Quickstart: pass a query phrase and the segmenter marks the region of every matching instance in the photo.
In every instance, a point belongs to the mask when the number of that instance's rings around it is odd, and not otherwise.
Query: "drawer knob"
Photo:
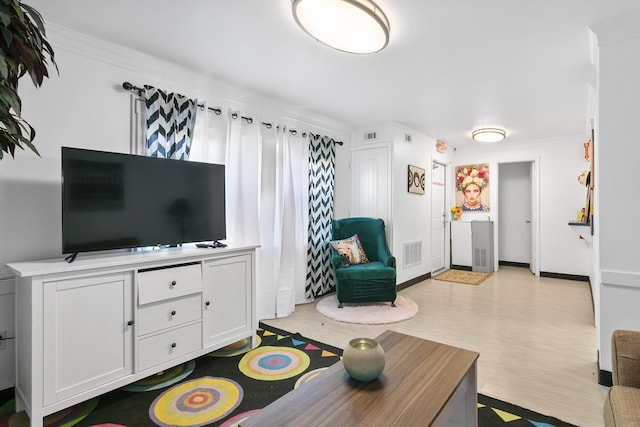
[[[176,311],[174,310],[172,311],[171,312],[171,316],[175,316],[176,315]]]
[[[128,326],[132,326],[134,323],[134,321],[133,320],[129,320],[127,323]]]
[[[209,306],[211,304],[210,301],[206,301],[205,304],[207,306]]]
[[[176,280],[172,281],[170,286],[172,287],[176,286],[177,282],[175,281]]]
[[[173,348],[176,348],[177,344],[175,342],[171,344],[172,349]]]

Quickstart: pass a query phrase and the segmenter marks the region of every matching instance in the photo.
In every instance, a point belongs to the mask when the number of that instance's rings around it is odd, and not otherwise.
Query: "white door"
[[[431,192],[432,198],[431,221],[431,234],[432,238],[431,247],[432,260],[431,261],[431,273],[445,268],[445,261],[446,215],[445,199],[446,195],[445,193],[446,165],[434,161],[432,164],[432,179]]]
[[[390,228],[391,214],[390,209],[391,189],[390,158],[388,145],[374,148],[360,149],[352,151],[351,156],[351,202],[350,217],[369,217],[380,218],[385,221],[388,241],[390,242]]]
[[[532,235],[532,162],[511,163],[499,164],[499,249],[499,261],[503,261],[521,264],[526,264],[529,268],[533,268],[532,255],[532,246],[533,242]]]

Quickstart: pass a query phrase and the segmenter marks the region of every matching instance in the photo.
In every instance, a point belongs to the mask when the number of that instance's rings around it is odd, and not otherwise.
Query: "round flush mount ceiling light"
[[[369,0],[292,0],[292,11],[295,20],[302,29],[319,42],[341,51],[362,54],[378,52],[388,45],[390,31],[389,22],[382,10],[373,2]]]
[[[496,128],[481,128],[473,131],[472,134],[472,139],[479,142],[492,143],[498,142],[503,140],[506,136],[506,131],[502,129]]]

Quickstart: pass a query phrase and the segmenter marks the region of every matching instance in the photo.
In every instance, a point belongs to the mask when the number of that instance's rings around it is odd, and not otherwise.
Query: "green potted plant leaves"
[[[29,74],[35,87],[40,87],[45,77],[49,77],[47,66],[49,60],[58,72],[54,57],[54,53],[50,44],[45,38],[45,30],[41,15],[33,8],[17,0],[0,0],[0,160],[7,152],[14,158],[16,146],[22,150],[26,146],[39,155],[33,143],[36,134],[34,128],[21,117],[22,102],[18,94],[18,82],[25,74]]]

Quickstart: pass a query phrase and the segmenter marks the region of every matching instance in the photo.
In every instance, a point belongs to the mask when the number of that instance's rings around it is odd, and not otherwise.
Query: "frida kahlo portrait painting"
[[[461,207],[463,211],[473,211],[486,212],[490,210],[489,172],[489,163],[470,164],[469,165],[457,166],[455,170],[456,194],[456,204]]]

